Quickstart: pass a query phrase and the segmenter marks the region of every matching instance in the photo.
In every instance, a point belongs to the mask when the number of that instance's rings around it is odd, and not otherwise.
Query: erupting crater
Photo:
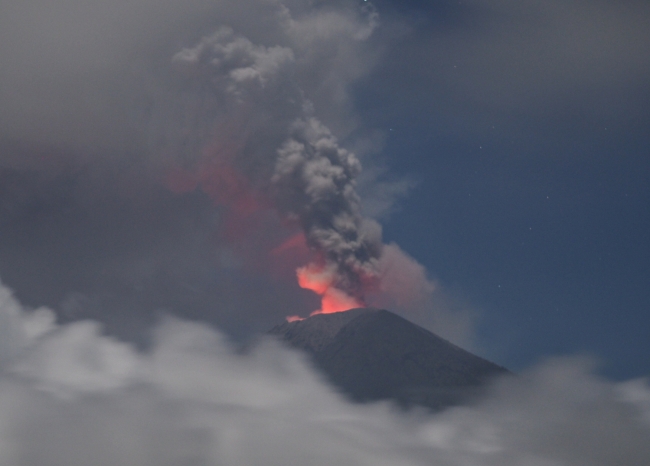
[[[312,312],[310,316],[321,314],[329,314],[347,311],[351,309],[365,307],[365,303],[351,296],[344,291],[334,286],[335,274],[335,270],[331,267],[317,265],[313,263],[297,269],[298,284],[301,288],[308,289],[321,296],[321,308]],[[297,316],[289,316],[285,319],[289,322],[304,320],[304,318]]]

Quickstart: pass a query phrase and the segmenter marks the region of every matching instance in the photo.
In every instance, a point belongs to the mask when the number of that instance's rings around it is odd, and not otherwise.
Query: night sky
[[[308,261],[306,246],[282,247],[301,230],[281,200],[273,200],[266,181],[290,120],[305,111],[318,117],[337,139],[339,146],[355,153],[364,167],[356,182],[364,215],[383,226],[383,240],[412,275],[398,273],[422,296],[407,304],[393,289],[367,302],[392,310],[516,372],[553,355],[595,355],[603,374],[618,380],[647,375],[650,366],[649,177],[648,151],[650,40],[647,25],[650,12],[644,2],[514,2],[510,0],[454,2],[288,2],[295,11],[344,12],[336,34],[316,32],[297,46],[275,29],[271,2],[249,17],[227,2],[196,2],[183,8],[177,5],[87,6],[70,2],[71,8],[5,6],[1,52],[7,71],[2,81],[0,196],[0,278],[25,306],[53,308],[60,322],[97,319],[108,333],[146,347],[152,325],[168,314],[210,323],[237,340],[248,340],[291,315],[305,316],[318,307],[318,296],[297,286],[294,270]],[[292,61],[274,90],[247,94],[247,103],[228,103],[226,110],[210,109],[192,71],[172,70],[171,56],[192,47],[223,24],[256,46],[293,48]],[[236,180],[188,181],[210,143],[212,123],[218,127],[218,151],[235,153]],[[254,193],[254,213],[243,213],[246,189]]]
[[[427,267],[428,271],[479,311],[478,338],[487,355],[516,370],[551,354],[589,353],[601,359],[604,373],[619,379],[647,374],[650,366],[650,260],[650,163],[648,157],[650,38],[642,25],[649,13],[640,2],[549,2],[542,4],[501,2],[409,2],[399,10],[412,19],[413,30],[399,40],[374,76],[357,88],[357,102],[365,120],[387,131],[385,154],[394,170],[418,182],[384,226],[385,237],[395,241]]]

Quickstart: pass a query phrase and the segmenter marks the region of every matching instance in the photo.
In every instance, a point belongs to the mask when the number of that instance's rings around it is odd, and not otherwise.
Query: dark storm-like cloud
[[[234,35],[230,29],[221,29],[215,34],[205,37],[195,47],[182,49],[173,59],[190,78],[197,91],[181,115],[189,115],[191,122],[180,130],[196,138],[199,148],[189,147],[190,154],[200,154],[209,159],[210,170],[224,171],[233,164],[235,170],[241,170],[253,184],[261,184],[260,189],[270,189],[273,201],[289,220],[296,220],[302,229],[308,246],[316,252],[332,273],[332,285],[351,296],[363,299],[364,281],[377,275],[375,263],[381,253],[381,234],[367,235],[362,228],[363,221],[355,180],[362,168],[356,156],[340,146],[330,130],[312,115],[312,103],[304,98],[301,89],[292,83],[296,59],[292,50],[285,47],[263,47],[252,44],[248,39]],[[233,131],[243,139],[235,149],[226,147]],[[243,113],[243,129],[232,124],[232,114]],[[232,203],[232,193],[218,193],[216,201]],[[182,143],[172,152],[179,153],[189,150],[183,146],[184,138],[180,138]],[[200,175],[202,182],[212,183],[211,176]],[[221,185],[232,178],[218,175]],[[217,148],[208,147],[213,136]],[[163,134],[173,133],[170,127]]]
[[[431,9],[430,15],[418,23],[410,21],[402,43],[391,52],[392,60],[384,62],[400,79],[389,84],[398,98],[394,104],[409,106],[413,112],[423,111],[421,103],[456,122],[466,122],[477,129],[508,124],[535,132],[530,128],[562,118],[569,124],[578,118],[588,121],[613,115],[623,121],[631,121],[645,109],[635,95],[646,95],[645,84],[650,76],[650,35],[646,26],[650,11],[646,2],[628,1],[555,1],[545,2],[500,0],[496,1],[471,0],[463,3],[442,2],[422,7]]]
[[[295,287],[295,268],[314,259],[289,248],[274,256],[269,254],[302,227],[307,246],[322,259],[333,288],[358,303],[370,282],[376,305],[393,304],[382,281],[388,261],[381,261],[381,232],[377,223],[363,215],[386,213],[405,182],[383,183],[371,156],[378,146],[376,137],[363,135],[350,98],[351,84],[368,74],[379,58],[380,45],[371,39],[380,22],[372,5],[358,2],[319,3],[254,0],[243,2],[167,1],[92,2],[62,0],[8,5],[1,18],[0,57],[8,70],[0,78],[0,206],[0,272],[30,306],[50,305],[64,321],[90,317],[106,321],[109,331],[134,339],[165,310],[207,320],[239,336],[268,328],[289,313],[304,314],[317,306],[311,296]],[[362,190],[380,200],[365,211],[356,191],[360,160],[370,168]],[[425,322],[451,338],[459,332],[448,330],[434,308]],[[390,260],[392,273],[413,261],[396,248],[391,251],[403,260]],[[424,269],[418,269],[420,283],[429,283]],[[340,140],[360,150],[353,154]]]
[[[172,1],[86,2],[64,0],[2,6],[0,56],[7,67],[0,78],[0,141],[2,256],[0,263],[5,277],[30,304],[55,306],[64,318],[100,317],[129,334],[129,316],[143,315],[141,324],[152,321],[154,309],[172,309],[195,317],[202,316],[232,331],[252,324],[264,330],[288,313],[311,307],[306,295],[268,277],[265,255],[283,240],[287,227],[267,212],[268,204],[253,198],[252,191],[263,190],[274,169],[275,153],[287,136],[290,123],[304,114],[308,101],[323,108],[322,119],[337,123],[339,128],[355,126],[346,97],[347,84],[367,71],[373,60],[364,57],[365,40],[376,24],[374,13],[351,3],[313,10],[308,3],[263,1],[239,2]],[[221,30],[231,30],[224,42],[235,53],[225,67],[195,75],[187,59],[190,49]],[[233,216],[239,206],[254,210]],[[213,162],[224,158],[232,167]]]
[[[137,352],[132,346],[101,335],[97,322],[80,321],[64,325],[55,325],[53,312],[46,308],[26,311],[3,285],[0,289],[0,464],[108,465],[112,464],[167,465],[202,464],[294,465],[312,464],[391,465],[588,465],[643,464],[650,459],[650,391],[644,379],[616,384],[591,376],[588,360],[559,358],[522,375],[499,380],[485,399],[471,406],[450,409],[435,415],[422,412],[403,413],[384,405],[352,405],[326,385],[302,357],[266,340],[245,354],[235,354],[222,336],[202,324],[167,319],[156,329],[154,346],[147,352]]]

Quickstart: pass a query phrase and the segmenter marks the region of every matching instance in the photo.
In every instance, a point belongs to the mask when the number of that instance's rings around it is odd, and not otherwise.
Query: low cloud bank
[[[337,464],[360,465],[591,465],[640,464],[650,461],[650,388],[644,379],[616,384],[591,375],[589,362],[575,357],[553,360],[523,375],[497,381],[488,397],[474,406],[454,408],[435,416],[421,412],[401,413],[384,404],[352,405],[326,385],[301,356],[266,340],[245,355],[235,353],[220,334],[202,324],[169,318],[157,328],[154,348],[147,352],[139,352],[129,345],[102,335],[98,324],[87,320],[59,326],[48,309],[25,310],[4,285],[0,290],[0,465],[112,465],[116,464],[161,465],[272,465]]]

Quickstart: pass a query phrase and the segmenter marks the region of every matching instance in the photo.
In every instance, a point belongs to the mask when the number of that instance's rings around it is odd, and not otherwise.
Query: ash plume
[[[312,118],[307,120],[299,120],[292,125],[292,136],[280,149],[275,171],[272,180],[277,190],[281,208],[286,214],[297,218],[305,233],[308,246],[320,253],[323,264],[313,264],[311,268],[328,270],[333,274],[331,285],[344,291],[363,303],[365,290],[378,279],[378,263],[382,250],[381,231],[377,224],[363,218],[360,212],[360,200],[355,189],[355,179],[362,168],[355,155],[338,146],[336,139],[318,120]],[[309,268],[302,271],[309,273]]]
[[[313,115],[313,107],[293,78],[296,57],[291,49],[279,46],[260,46],[226,28],[204,38],[193,47],[184,49],[174,56],[173,62],[194,90],[182,107],[190,124],[180,132],[189,136],[174,143],[174,152],[190,152],[190,158],[200,154],[214,166],[233,167],[251,179],[252,188],[272,199],[279,212],[302,228],[308,246],[316,256],[315,261],[297,272],[304,282],[317,273],[321,277],[322,295],[331,288],[350,298],[343,298],[350,307],[364,303],[364,293],[378,281],[378,263],[382,249],[381,232],[378,224],[362,217],[355,181],[361,170],[361,164],[354,154],[341,147],[329,129]],[[229,142],[241,135],[247,136],[234,144]],[[278,136],[287,135],[280,145]],[[222,117],[225,113],[231,117],[225,122]],[[223,148],[229,144],[233,151]]]
[[[0,76],[0,273],[29,306],[51,306],[64,321],[91,317],[106,323],[109,332],[137,340],[162,308],[191,318],[206,319],[227,332],[243,337],[270,327],[287,314],[314,308],[314,297],[295,286],[296,274],[300,285],[321,295],[321,312],[341,311],[366,304],[384,308],[398,302],[400,312],[454,340],[468,327],[464,322],[448,325],[445,313],[431,306],[432,284],[424,270],[402,250],[382,243],[377,208],[368,208],[369,196],[388,210],[398,194],[381,180],[380,138],[358,121],[349,95],[353,85],[368,75],[378,61],[385,38],[377,36],[378,16],[370,2],[267,1],[143,0],[38,0],[8,5],[0,16],[0,59],[7,64]],[[408,296],[390,284],[406,276],[416,278]]]

